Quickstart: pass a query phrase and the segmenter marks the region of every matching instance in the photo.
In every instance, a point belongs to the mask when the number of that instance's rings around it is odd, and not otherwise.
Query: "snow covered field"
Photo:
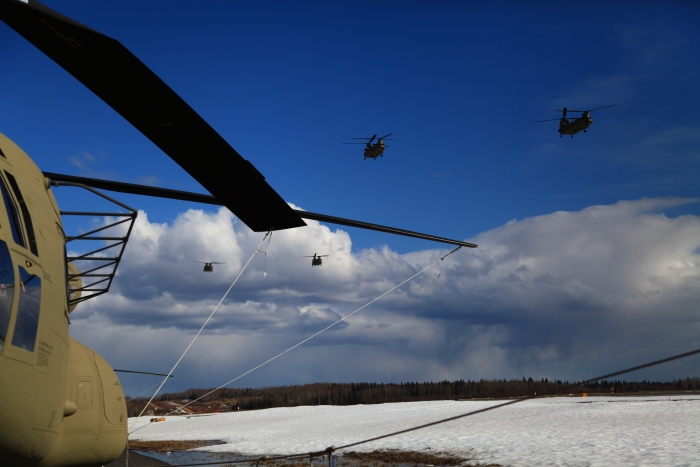
[[[562,466],[681,466],[700,465],[700,395],[677,396],[607,397],[565,397],[531,400],[462,419],[352,448],[356,451],[391,449],[411,451],[448,452],[473,457],[482,462],[492,462],[515,467],[543,465]],[[234,452],[248,455],[304,453],[349,443],[502,403],[504,401],[439,401],[349,406],[311,406],[230,413],[193,417],[168,417],[165,422],[151,424],[130,436],[132,440],[222,440],[225,444],[207,447],[208,451]],[[147,424],[149,416],[137,421],[130,418],[130,431]]]

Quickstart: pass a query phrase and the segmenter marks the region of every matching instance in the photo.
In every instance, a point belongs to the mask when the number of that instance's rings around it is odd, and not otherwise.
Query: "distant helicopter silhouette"
[[[330,255],[317,255],[315,252],[313,256],[308,255],[306,256],[301,256],[304,257],[311,257],[312,259],[312,267],[315,266],[319,266],[319,268],[322,264],[322,257],[326,257]]]
[[[386,138],[394,133],[391,133],[379,138],[375,144],[372,144],[377,135],[375,134],[370,138],[351,138],[354,139],[358,139],[369,140],[365,143],[357,143],[353,142],[349,143],[341,143],[344,144],[366,144],[364,151],[364,159],[370,158],[376,160],[378,157],[383,156],[384,149],[389,146],[384,145],[384,140],[389,140]]]
[[[224,264],[226,263],[212,262],[206,262],[192,261],[196,263],[204,264],[203,271],[204,272],[209,272],[209,273],[213,272],[213,264]]]
[[[537,121],[533,122],[535,123],[558,120],[560,120],[559,132],[561,137],[565,134],[573,136],[580,131],[586,132],[588,127],[592,124],[593,120],[590,116],[590,112],[618,105],[615,104],[583,111],[573,110],[568,110],[568,112],[582,112],[583,114],[579,117],[571,121],[566,117],[567,113],[567,108],[565,107],[561,110],[556,110],[556,112],[564,112],[561,118],[550,119]]]

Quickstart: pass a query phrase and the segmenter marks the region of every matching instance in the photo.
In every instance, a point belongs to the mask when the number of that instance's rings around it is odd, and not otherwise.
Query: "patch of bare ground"
[[[460,466],[471,460],[470,466],[479,467],[502,467],[498,464],[477,464],[473,463],[473,459],[458,457],[452,454],[436,452],[437,453],[429,453],[410,451],[380,450],[370,452],[344,452],[341,458],[343,463],[350,461],[358,467],[368,467],[372,466],[381,467],[396,466],[400,465],[405,466],[442,466],[446,467],[451,466]]]
[[[197,448],[214,445],[221,444],[221,442],[216,440],[207,440],[157,441],[149,441],[129,440],[129,449],[141,451],[153,451],[159,453],[163,453],[175,451],[184,451]]]
[[[500,464],[488,463],[480,463],[476,459],[442,452],[429,453],[423,452],[391,450],[378,450],[371,452],[344,452],[335,458],[335,467],[467,467],[505,467]],[[229,459],[235,463],[230,466],[252,467],[325,467],[329,464],[327,456],[314,457],[311,461],[280,459],[263,460],[258,463],[257,459],[233,453],[226,453],[222,452],[210,453],[200,451],[189,453],[185,451],[223,443],[217,440],[205,440],[195,441],[191,440],[147,441],[130,440],[129,445],[130,450],[163,453],[170,452],[175,456],[186,456],[190,454],[198,454],[211,457],[206,461]]]

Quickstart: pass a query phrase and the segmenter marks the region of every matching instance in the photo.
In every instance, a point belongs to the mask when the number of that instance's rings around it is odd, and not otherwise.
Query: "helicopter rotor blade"
[[[299,227],[307,225],[265,180],[264,176],[221,137],[214,129],[159,77],[119,42],[53,10],[38,2],[0,1],[0,19],[67,71],[123,117],[171,158],[253,230],[259,232]]]
[[[367,142],[370,143],[375,139],[377,135],[375,134],[370,138],[371,139]]]
[[[148,375],[158,376],[162,376],[170,378],[172,378],[175,376],[171,375],[170,375],[155,373],[138,371],[128,370],[113,369],[114,372],[130,373]]]
[[[534,123],[545,122],[559,120],[563,119],[561,117],[559,118],[550,119],[544,120],[534,121]]]
[[[593,109],[584,110],[580,110],[564,109],[568,112],[591,112],[595,110],[598,110],[614,106],[619,105],[617,104],[611,104],[613,105],[609,105]],[[556,110],[556,112],[560,112],[565,111],[562,109],[560,110]]]
[[[224,204],[216,198],[211,195],[126,183],[47,172],[43,172],[44,176],[50,179],[53,186],[58,186],[62,182],[75,183],[110,191],[194,202],[219,206]],[[335,224],[428,240],[472,248],[477,248],[476,244],[445,238],[423,233],[355,220],[299,210],[293,210],[300,218]]]
[[[383,137],[379,138],[380,139],[384,139],[389,136],[393,135],[393,133],[389,133],[391,134],[388,134]]]
[[[340,144],[358,144],[365,145],[368,143],[360,143],[348,142],[344,142]]]
[[[595,110],[598,110],[614,106],[619,105],[617,104],[611,104],[613,105],[609,105],[593,109],[589,110],[587,110],[587,112],[591,112]]]

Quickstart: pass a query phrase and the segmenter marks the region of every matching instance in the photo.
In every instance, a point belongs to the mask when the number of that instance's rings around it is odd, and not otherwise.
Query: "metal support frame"
[[[69,282],[74,278],[79,277],[83,283],[79,289],[69,290],[69,293],[80,292],[80,297],[71,299],[69,294],[69,305],[73,305],[104,294],[108,292],[123,254],[137,216],[136,210],[86,185],[78,183],[52,180],[51,185],[56,187],[65,186],[82,188],[119,206],[129,212],[60,211],[61,216],[86,216],[110,218],[117,218],[113,222],[88,232],[73,236],[66,236],[66,244],[75,241],[100,241],[108,244],[77,256],[69,256],[66,249],[66,263],[77,261],[93,262],[95,266],[76,274],[67,273]],[[98,233],[119,225],[128,223],[127,233],[123,236],[103,236]],[[110,253],[119,252],[111,256],[103,256],[109,249]]]

